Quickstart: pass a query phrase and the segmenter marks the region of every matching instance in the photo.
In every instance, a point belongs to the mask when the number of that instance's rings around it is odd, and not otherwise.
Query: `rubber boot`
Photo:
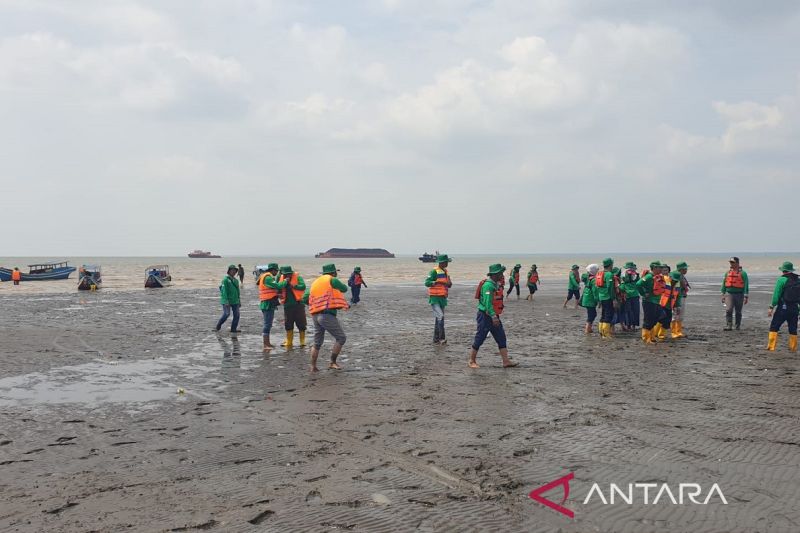
[[[798,351],[797,350],[798,344],[798,338],[797,334],[793,335],[789,334],[789,351],[794,352]]]
[[[742,320],[741,316],[738,316],[736,317],[735,330],[738,331],[741,329],[741,320]]]
[[[684,334],[682,332],[682,323],[679,321],[672,321],[671,324],[671,333],[673,339],[679,339],[684,337]]]
[[[653,344],[653,334],[651,329],[642,328],[641,331],[641,335],[642,341],[646,344]]]
[[[777,343],[778,337],[778,332],[772,332],[770,331],[768,335],[768,343],[767,350],[770,351],[775,351]]]
[[[300,347],[305,347],[306,345],[305,339],[306,335],[306,331],[300,331],[299,334]]]
[[[732,331],[733,327],[733,322],[732,318],[730,318],[726,317],[726,325],[724,329],[724,331]]]
[[[666,336],[664,329],[661,323],[656,323],[652,331],[651,336],[652,340],[656,341],[665,340]]]
[[[294,330],[291,330],[286,332],[286,338],[284,342],[283,342],[281,346],[288,348],[292,348],[293,344]]]

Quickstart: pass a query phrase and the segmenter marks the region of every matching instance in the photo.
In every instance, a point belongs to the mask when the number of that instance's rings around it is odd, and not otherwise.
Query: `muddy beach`
[[[0,341],[0,530],[5,531],[597,531],[797,531],[800,527],[800,356],[787,352],[785,335],[774,353],[765,352],[769,279],[754,279],[742,331],[726,333],[715,282],[697,282],[688,302],[685,340],[647,347],[632,333],[607,341],[582,334],[584,310],[561,309],[564,290],[544,285],[535,303],[511,300],[503,317],[517,369],[504,371],[489,339],[479,355],[480,371],[468,370],[465,363],[474,325],[473,287],[455,288],[447,316],[449,346],[431,347],[432,319],[421,287],[375,286],[362,292],[362,304],[341,317],[349,340],[340,359],[344,370],[309,375],[307,348],[262,355],[256,290],[245,289],[240,337],[218,336],[211,330],[219,311],[214,290],[178,289],[81,294],[0,295]],[[700,484],[704,494],[716,482],[728,503],[714,496],[707,505],[642,502],[605,504],[598,498],[584,502],[595,482],[608,494],[609,483]],[[575,512],[572,519],[528,498],[528,492],[574,472],[565,506]],[[558,488],[547,495],[558,504],[564,497]]]

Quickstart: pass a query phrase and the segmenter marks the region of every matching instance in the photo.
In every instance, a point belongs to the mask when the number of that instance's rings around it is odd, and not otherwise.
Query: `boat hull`
[[[145,288],[163,288],[171,284],[171,280],[169,279],[160,277],[160,276],[151,275],[146,278],[145,284]]]
[[[102,281],[93,281],[87,278],[85,278],[80,281],[78,286],[78,290],[84,291],[88,291],[92,290],[92,285],[94,285],[96,290],[102,288]]]
[[[76,267],[67,267],[65,268],[61,268],[48,272],[39,274],[21,273],[21,281],[47,281],[68,279],[71,273],[75,271]],[[4,268],[0,268],[0,281],[11,281],[12,270]]]

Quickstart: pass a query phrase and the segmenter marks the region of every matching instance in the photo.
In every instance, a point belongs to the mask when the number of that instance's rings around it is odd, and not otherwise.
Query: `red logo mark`
[[[534,500],[542,504],[571,518],[574,518],[574,512],[563,506],[564,502],[568,499],[569,493],[569,483],[574,477],[574,473],[570,472],[569,474],[544,485],[530,492],[529,497]],[[542,494],[551,490],[559,486],[563,486],[564,497],[559,504],[542,496]]]

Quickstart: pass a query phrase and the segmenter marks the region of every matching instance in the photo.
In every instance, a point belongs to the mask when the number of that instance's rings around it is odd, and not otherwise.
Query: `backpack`
[[[796,275],[787,276],[787,281],[784,287],[782,298],[785,303],[790,304],[800,304],[800,278]]]

